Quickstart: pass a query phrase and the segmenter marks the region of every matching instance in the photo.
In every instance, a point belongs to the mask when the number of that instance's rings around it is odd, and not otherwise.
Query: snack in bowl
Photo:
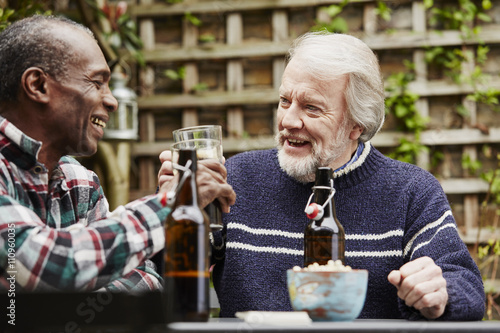
[[[340,261],[336,262],[331,261],[326,265],[318,265],[316,263],[305,268],[301,268],[297,266],[292,269],[287,270],[287,281],[291,304],[294,310],[299,311],[306,311],[313,321],[351,321],[357,318],[361,312],[365,302],[368,280],[368,271],[361,269],[352,269],[348,266],[343,266]]]

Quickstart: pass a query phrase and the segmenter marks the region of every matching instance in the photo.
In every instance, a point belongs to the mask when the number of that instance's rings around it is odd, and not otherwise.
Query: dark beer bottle
[[[165,287],[164,293],[166,309],[166,322],[182,321],[197,322],[207,321],[209,317],[209,254],[209,220],[204,210],[199,207],[196,178],[197,158],[195,149],[181,149],[179,153],[178,164],[182,170],[178,170],[179,182],[174,203],[171,212],[167,217],[165,225],[164,279]]]
[[[327,264],[329,260],[341,260],[345,266],[344,254],[345,252],[345,235],[343,227],[338,219],[336,215],[335,206],[333,195],[335,191],[333,187],[333,172],[331,168],[327,167],[319,167],[316,172],[315,184],[313,187],[313,202],[306,207],[306,212],[310,220],[305,229],[304,240],[304,265],[305,267],[316,262],[321,265]]]

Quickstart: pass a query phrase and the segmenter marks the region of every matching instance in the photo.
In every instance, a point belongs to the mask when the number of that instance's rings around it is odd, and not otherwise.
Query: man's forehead
[[[61,40],[70,42],[77,41],[82,39],[82,37],[92,39],[90,35],[83,30],[77,27],[64,22],[51,22],[47,29],[53,38],[56,38]]]

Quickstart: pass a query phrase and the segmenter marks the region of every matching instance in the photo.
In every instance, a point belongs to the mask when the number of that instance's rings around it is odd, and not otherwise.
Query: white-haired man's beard
[[[312,153],[305,157],[296,157],[286,154],[283,148],[284,138],[292,135],[286,129],[278,133],[275,137],[278,150],[278,157],[281,168],[290,176],[300,182],[303,183],[313,182],[315,179],[315,174],[318,167],[328,166],[342,155],[348,147],[350,143],[350,140],[348,136],[346,123],[339,127],[335,140],[325,147],[321,152],[316,142],[305,138],[300,138],[304,140],[310,141],[312,146],[311,152]]]

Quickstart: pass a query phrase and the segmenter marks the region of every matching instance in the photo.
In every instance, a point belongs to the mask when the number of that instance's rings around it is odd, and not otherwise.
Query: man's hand
[[[200,202],[200,206],[204,207],[217,198],[220,202],[222,211],[228,213],[231,205],[235,204],[236,195],[231,186],[226,182],[227,178],[227,171],[223,164],[214,159],[208,159],[204,160],[198,160],[197,179],[198,190]],[[167,150],[161,153],[159,157],[161,163],[161,167],[158,174],[158,181],[161,193],[175,190],[177,183],[174,177],[171,159],[171,151]]]
[[[407,305],[420,311],[423,316],[429,319],[435,319],[439,317],[444,313],[448,300],[448,295],[446,287],[446,281],[443,276],[441,268],[429,257],[421,257],[405,264],[398,270],[392,271],[388,276],[389,282],[398,288],[398,295]]]

